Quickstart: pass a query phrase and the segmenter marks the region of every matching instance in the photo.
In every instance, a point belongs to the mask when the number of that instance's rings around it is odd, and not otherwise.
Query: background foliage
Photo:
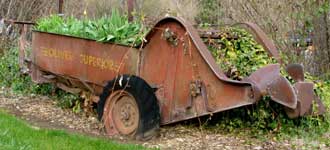
[[[20,69],[18,63],[18,51],[17,47],[13,47],[4,52],[4,53],[0,58],[0,87],[4,88],[8,87],[14,92],[20,94],[35,94],[51,96],[58,101],[58,105],[63,108],[73,108],[76,112],[80,112],[80,106],[81,98],[77,95],[70,94],[63,91],[55,88],[52,84],[37,84],[33,83],[30,77],[20,73]]]

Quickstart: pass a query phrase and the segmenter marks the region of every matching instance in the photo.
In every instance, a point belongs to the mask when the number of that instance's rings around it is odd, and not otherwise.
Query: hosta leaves
[[[116,38],[114,37],[116,36],[114,36],[110,34],[109,34],[106,39],[106,41],[110,41]]]
[[[53,33],[66,35],[95,40],[99,42],[112,42],[125,45],[134,46],[140,45],[147,31],[139,22],[135,22],[129,23],[126,16],[121,16],[118,11],[114,10],[109,18],[106,16],[96,20],[90,20],[84,19],[80,20],[76,18],[72,17],[64,18],[54,15],[44,18],[39,19],[35,28],[36,30],[40,31]]]

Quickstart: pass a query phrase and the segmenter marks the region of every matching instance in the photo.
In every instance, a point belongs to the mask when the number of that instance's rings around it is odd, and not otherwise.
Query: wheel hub
[[[117,95],[113,95],[109,97],[111,98],[107,100],[111,102],[106,106],[105,126],[107,130],[107,132],[111,135],[119,132],[120,134],[125,135],[133,135],[135,134],[138,127],[139,121],[139,113],[138,106],[136,102],[134,97],[132,95],[125,91],[119,91],[119,92],[112,93]]]

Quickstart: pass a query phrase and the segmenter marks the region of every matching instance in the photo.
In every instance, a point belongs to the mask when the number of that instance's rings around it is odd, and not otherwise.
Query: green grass
[[[73,150],[90,150],[97,149],[95,150],[110,149],[130,149],[128,150],[137,149],[146,149],[143,147],[138,145],[126,144],[121,144],[105,139],[95,138],[74,134],[70,134],[64,131],[57,130],[41,129],[37,129],[32,127],[26,123],[0,110],[0,150],[54,150],[64,150],[68,149]]]

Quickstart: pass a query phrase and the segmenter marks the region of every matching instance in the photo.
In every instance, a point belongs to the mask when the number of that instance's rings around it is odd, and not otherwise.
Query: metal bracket
[[[192,107],[193,99],[199,96],[202,96],[202,98],[204,101],[205,107],[207,111],[212,112],[216,110],[210,106],[208,102],[207,92],[205,84],[201,81],[199,80],[195,80],[197,81],[192,81],[190,84],[190,94],[188,102],[186,109],[188,109]]]
[[[162,36],[168,43],[169,43],[173,46],[175,47],[178,46],[178,38],[176,34],[177,33],[175,33],[171,30],[169,29],[171,28],[167,28],[163,31]]]

